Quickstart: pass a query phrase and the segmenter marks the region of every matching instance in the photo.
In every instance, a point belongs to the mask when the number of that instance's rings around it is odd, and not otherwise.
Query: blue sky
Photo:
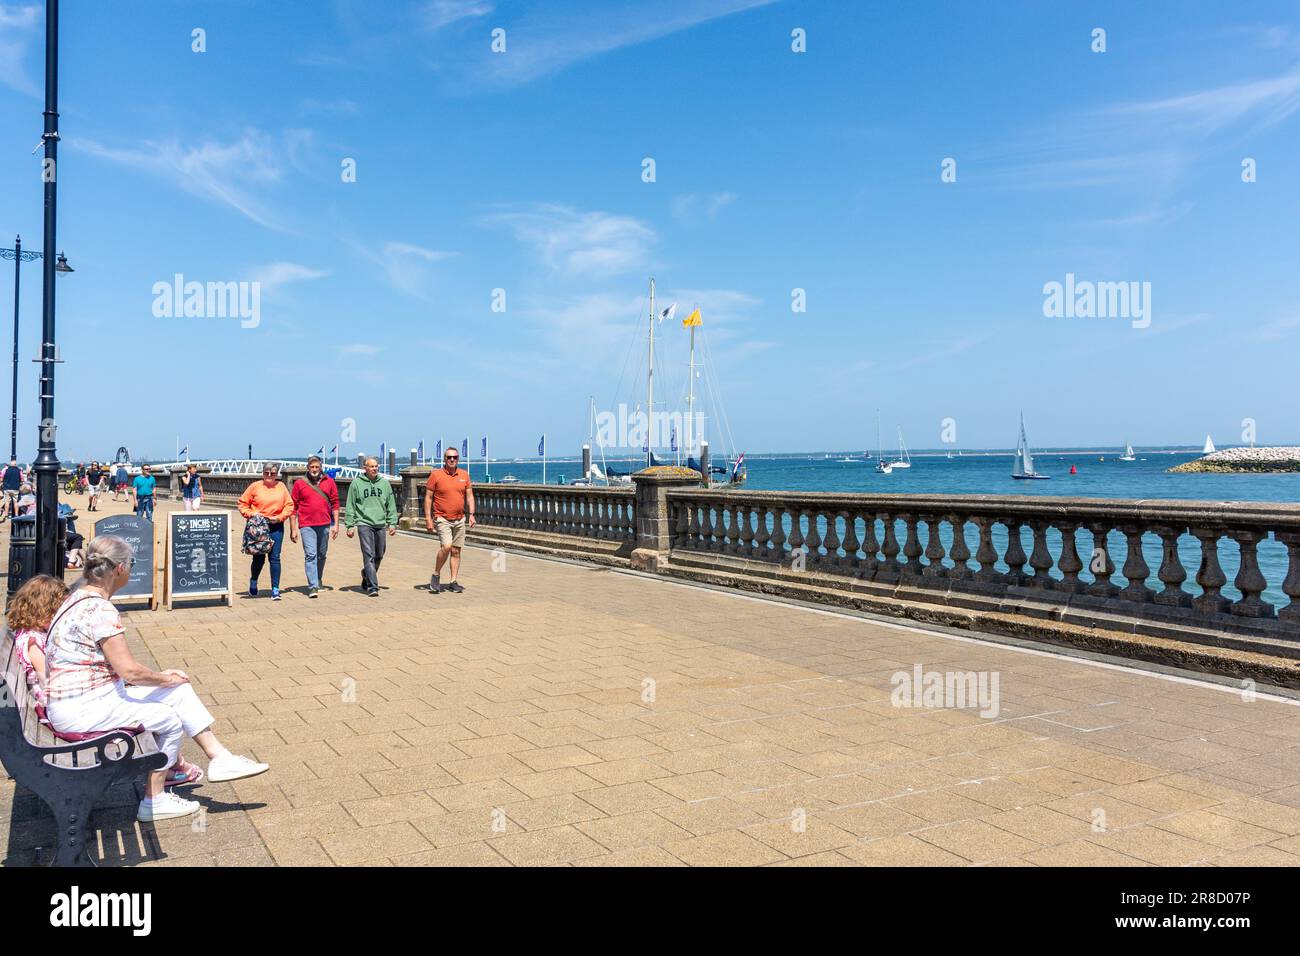
[[[602,410],[638,401],[647,276],[656,275],[662,301],[701,306],[710,353],[736,446],[751,452],[874,446],[875,409],[915,447],[938,447],[942,419],[954,418],[961,447],[1010,447],[1022,407],[1036,446],[1143,444],[1237,442],[1243,417],[1256,420],[1260,443],[1297,442],[1298,299],[1300,24],[1295,3],[925,3],[894,4],[744,0],[325,2],[289,8],[245,1],[118,4],[63,2],[58,240],[77,272],[59,281],[59,449],[64,456],[105,455],[124,442],[139,454],[171,455],[176,435],[196,454],[305,453],[338,440],[344,418],[357,422],[347,453],[489,432],[495,454],[530,454],[543,430],[558,454],[586,439],[589,395]],[[41,248],[40,157],[43,5],[0,0],[0,240]],[[260,322],[153,316],[153,285],[178,273],[195,282],[260,281]],[[1151,284],[1151,321],[1044,317],[1043,285],[1066,277]],[[19,454],[33,456],[41,274],[24,267]],[[663,323],[661,394],[675,404],[685,389],[685,332]],[[13,280],[0,266],[0,327],[7,327]],[[807,312],[791,311],[793,289],[806,290]],[[956,182],[941,182],[943,159],[956,160]],[[506,290],[506,312],[491,311],[493,289]],[[193,29],[206,30],[206,53],[192,51]],[[1256,161],[1257,182],[1242,182],[1244,158]],[[806,53],[791,50],[794,29],[806,30]],[[1106,29],[1106,52],[1091,51],[1096,27]],[[494,29],[505,30],[505,53],[491,51]],[[356,182],[340,176],[344,159],[356,160]],[[655,160],[655,182],[642,181],[644,158]]]

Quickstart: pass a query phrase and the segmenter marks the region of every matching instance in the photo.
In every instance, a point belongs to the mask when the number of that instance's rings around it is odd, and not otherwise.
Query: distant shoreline
[[[1170,473],[1251,474],[1284,474],[1300,472],[1300,446],[1268,446],[1264,447],[1243,447],[1226,449],[1212,453],[1196,460],[1184,463],[1169,469]]]

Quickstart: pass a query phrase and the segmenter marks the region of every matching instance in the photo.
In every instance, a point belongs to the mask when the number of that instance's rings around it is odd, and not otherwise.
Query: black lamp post
[[[17,404],[18,388],[20,275],[20,266],[22,262],[34,261],[43,257],[41,252],[22,251],[21,236],[16,236],[14,249],[0,248],[0,260],[14,259],[15,263],[14,286],[14,330],[12,368],[11,458],[17,460]],[[59,275],[76,271],[67,264],[66,258],[61,252],[56,261],[55,270]]]
[[[43,265],[43,310],[40,377],[39,386],[40,410],[38,454],[33,467],[37,477],[36,544],[36,572],[62,577],[63,568],[58,567],[58,481],[59,461],[56,452],[54,406],[54,376],[56,360],[55,329],[56,228],[58,119],[57,100],[58,60],[58,0],[46,0],[46,42],[44,126],[43,141],[45,146]]]

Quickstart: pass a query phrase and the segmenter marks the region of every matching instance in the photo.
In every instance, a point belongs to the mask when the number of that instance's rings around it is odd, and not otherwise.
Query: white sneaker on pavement
[[[149,822],[187,816],[196,813],[200,808],[200,802],[182,798],[169,791],[164,791],[161,795],[151,800],[142,800],[137,811],[137,820],[141,822]]]
[[[228,752],[210,761],[208,769],[208,781],[213,782],[225,782],[255,776],[265,772],[269,769],[269,764],[256,762],[242,755],[236,755]]]

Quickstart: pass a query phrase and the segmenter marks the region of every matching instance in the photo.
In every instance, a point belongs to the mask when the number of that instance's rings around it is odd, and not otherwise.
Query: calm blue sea
[[[1200,457],[1199,453],[1139,452],[1137,462],[1119,462],[1117,452],[1047,452],[1035,453],[1035,470],[1053,476],[1050,481],[1019,481],[1011,478],[1012,454],[969,454],[952,458],[913,454],[911,468],[884,475],[874,472],[874,460],[838,461],[841,455],[747,456],[747,489],[834,492],[1029,495],[1139,499],[1150,498],[1213,501],[1251,501],[1300,502],[1300,474],[1253,475],[1169,474],[1170,467]],[[1261,568],[1270,585],[1263,597],[1281,607],[1288,600],[1279,587],[1286,573],[1286,553],[1283,545],[1268,539],[1258,549]],[[509,472],[524,482],[541,482],[541,463],[527,462],[493,462],[494,482]],[[1199,563],[1199,544],[1187,535],[1180,542],[1179,551],[1189,578],[1184,587],[1197,594],[1193,579]],[[579,476],[582,467],[578,461],[548,462],[547,483]],[[1159,589],[1154,574],[1160,563],[1160,542],[1153,534],[1145,536],[1143,554],[1153,573],[1148,585]],[[1226,540],[1220,542],[1220,559],[1230,582],[1238,569],[1237,545]],[[1123,567],[1126,540],[1116,532],[1111,535],[1107,545],[1116,567]],[[1079,550],[1086,560],[1092,539],[1084,532],[1077,536]],[[1054,556],[1059,555],[1060,537],[1053,529],[1048,544]],[[473,480],[483,481],[483,464],[470,462]],[[1005,534],[998,525],[994,538],[1000,552],[1005,545]],[[1026,553],[1033,549],[1030,532],[1022,529]],[[620,463],[615,468],[635,471],[636,464]],[[972,530],[966,536],[973,551],[976,539]],[[1237,592],[1229,586],[1223,593],[1235,599]],[[1117,572],[1114,581],[1122,586],[1127,583]],[[951,543],[945,530],[945,547]],[[1078,473],[1068,474],[1072,464]]]

